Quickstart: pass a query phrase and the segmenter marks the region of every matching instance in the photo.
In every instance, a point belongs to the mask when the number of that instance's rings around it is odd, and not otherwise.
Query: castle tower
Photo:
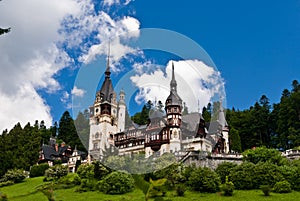
[[[103,152],[113,144],[113,135],[117,132],[118,128],[117,115],[117,107],[116,94],[114,90],[110,76],[109,55],[107,59],[107,64],[105,74],[105,78],[102,85],[100,89],[96,94],[94,105],[90,107],[91,112],[90,121],[90,125],[89,148],[89,153],[94,159],[98,160],[103,157]]]
[[[218,121],[222,128],[222,134],[224,141],[224,153],[228,153],[230,149],[229,144],[229,127],[227,122],[226,119],[223,106],[222,107],[222,102],[221,100],[220,105],[218,117]]]
[[[181,131],[180,126],[181,126],[182,108],[182,100],[177,93],[177,83],[175,79],[174,66],[173,62],[172,64],[172,78],[170,84],[170,94],[166,100],[165,104],[165,108],[167,120],[167,125],[169,128],[170,149],[171,152],[178,151],[181,149],[180,144],[181,135]]]
[[[126,111],[125,94],[124,90],[121,90],[119,96],[120,97],[118,105],[118,132],[121,132],[125,130],[125,125]]]

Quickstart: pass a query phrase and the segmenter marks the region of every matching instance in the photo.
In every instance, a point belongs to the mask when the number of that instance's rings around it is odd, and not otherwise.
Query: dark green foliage
[[[282,153],[277,150],[273,149],[269,149],[265,147],[257,147],[254,149],[250,149],[243,152],[243,160],[249,162],[251,162],[255,164],[259,162],[270,162],[274,164],[278,164],[278,165],[282,164],[284,160],[281,154]]]
[[[68,111],[65,111],[60,119],[59,123],[58,134],[58,139],[63,141],[69,145],[73,148],[77,147],[77,149],[82,151],[86,151],[86,150],[81,141],[77,133],[77,131],[73,120]]]
[[[203,192],[211,192],[209,193],[217,192],[219,189],[221,182],[219,176],[215,172],[210,169],[205,167],[204,168],[198,167],[200,168],[196,168],[191,174],[188,181],[188,184],[193,190]]]
[[[83,164],[85,165],[80,165],[77,171],[77,173],[81,179],[93,179],[94,177],[94,165],[90,164]]]
[[[79,187],[76,190],[76,192],[82,192],[93,191],[97,190],[97,181],[94,179],[81,179],[81,183]]]
[[[31,166],[37,163],[39,155],[40,147],[42,140],[42,135],[41,130],[37,127],[32,126],[28,123],[23,129],[18,122],[9,132],[6,129],[0,136],[0,176],[4,175],[7,170],[16,168],[21,169],[29,170]]]
[[[176,187],[176,194],[179,196],[184,196],[184,194],[186,190],[186,186],[183,184],[177,184]]]
[[[12,185],[15,183],[12,181],[6,181],[4,182],[0,182],[0,188],[6,186]]]
[[[93,162],[94,168],[94,178],[98,180],[100,180],[104,178],[104,177],[110,173],[110,170],[106,168],[106,167],[99,163],[101,162],[97,161],[95,162]]]
[[[79,174],[74,173],[70,173],[65,176],[61,177],[58,181],[58,185],[59,185],[64,188],[71,188],[77,185],[80,185],[81,184],[81,180],[79,176],[77,175]]]
[[[291,190],[291,184],[287,181],[282,181],[278,182],[274,185],[273,190],[274,192],[279,193],[287,193],[291,192],[292,188]]]
[[[21,182],[26,178],[26,174],[25,174],[23,169],[11,169],[13,170],[8,170],[5,174],[1,179],[1,182],[12,181],[12,182],[17,183]]]
[[[275,183],[284,179],[282,175],[279,170],[277,165],[269,162],[263,163],[261,162],[255,165],[255,166],[253,178],[253,188],[258,189],[259,189],[260,185],[268,185],[273,186]]]
[[[2,194],[0,191],[0,201],[7,201],[8,199],[6,194]]]
[[[271,187],[268,185],[261,185],[260,189],[262,190],[265,196],[269,196],[271,191]]]
[[[288,181],[292,186],[292,189],[296,190],[300,190],[300,169],[292,164],[288,165],[279,166],[278,169],[278,170],[282,176],[283,176],[284,180]]]
[[[229,180],[233,182],[235,186],[236,189],[246,189],[244,190],[250,189],[254,189],[254,182],[253,182],[255,178],[255,166],[253,163],[245,162],[240,165],[232,169],[232,170],[229,176]]]
[[[82,145],[86,148],[88,147],[88,140],[90,131],[89,118],[90,114],[89,114],[88,110],[84,110],[84,112],[79,112],[75,120],[74,121],[75,127],[76,125],[76,130],[80,140],[81,140]],[[80,143],[76,141],[76,142],[78,146],[77,148],[80,150],[87,150],[83,148]]]
[[[149,114],[151,107],[152,109],[153,103],[149,100],[143,107],[141,112],[139,112],[133,115],[131,118],[132,121],[140,125],[143,125],[148,124],[149,120]]]
[[[237,166],[237,164],[229,162],[224,162],[219,165],[218,166],[215,171],[219,176],[221,180],[222,183],[225,183],[226,177],[227,175],[228,177],[233,168]]]
[[[53,178],[53,179],[57,180],[64,176],[68,174],[68,170],[66,166],[60,165],[56,165],[51,167],[45,171],[45,176],[49,178]]]
[[[234,191],[234,186],[233,182],[229,181],[228,180],[228,176],[226,176],[225,183],[221,185],[221,190],[225,196],[232,196]]]
[[[99,189],[103,192],[107,194],[123,194],[132,191],[134,188],[134,180],[131,175],[128,174],[123,172],[119,172],[115,171],[106,176],[99,184]]]
[[[242,151],[241,141],[240,136],[238,130],[234,129],[236,128],[231,127],[230,130],[229,136],[230,146],[230,150],[236,152],[241,153]]]
[[[43,163],[45,164],[34,165],[31,167],[30,171],[30,175],[31,179],[33,177],[43,176],[45,175],[45,171],[49,168],[49,165],[47,163]]]

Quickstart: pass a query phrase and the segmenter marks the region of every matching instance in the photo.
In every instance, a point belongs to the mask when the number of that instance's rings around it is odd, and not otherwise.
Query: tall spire
[[[174,63],[172,61],[172,79],[170,83],[171,91],[173,92],[177,92],[177,83],[175,79],[174,67]]]
[[[107,60],[107,64],[105,73],[106,77],[108,77],[109,78],[111,73],[110,70],[110,65],[109,61],[110,53],[110,42],[109,40],[108,49]]]

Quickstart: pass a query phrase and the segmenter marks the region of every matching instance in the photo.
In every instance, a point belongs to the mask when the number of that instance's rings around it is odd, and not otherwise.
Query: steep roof
[[[166,100],[166,106],[171,105],[177,105],[182,106],[182,100],[177,93],[177,83],[175,79],[174,66],[173,62],[172,65],[172,78],[170,84],[170,94]]]
[[[198,127],[200,120],[201,119],[205,120],[204,119],[200,113],[194,112],[195,113],[186,114],[188,115],[183,115],[182,118],[183,125],[185,128],[186,129],[192,131],[197,132]]]

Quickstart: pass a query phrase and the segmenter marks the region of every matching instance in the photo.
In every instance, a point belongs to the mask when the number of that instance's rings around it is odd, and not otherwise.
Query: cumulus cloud
[[[19,1],[15,0],[0,2],[0,18],[3,27],[12,27],[12,31],[8,34],[2,35],[0,39],[0,66],[1,70],[0,79],[0,131],[7,128],[10,129],[18,122],[24,123],[33,122],[37,119],[44,120],[47,126],[52,125],[52,118],[50,114],[50,108],[36,90],[41,90],[51,93],[61,93],[61,101],[67,104],[70,93],[81,96],[84,92],[79,89],[74,88],[71,92],[66,92],[55,77],[62,69],[70,66],[81,60],[86,62],[91,61],[97,54],[107,54],[107,45],[102,44],[111,37],[111,55],[113,62],[118,62],[123,55],[134,52],[134,50],[121,43],[122,41],[139,35],[139,22],[134,18],[129,16],[116,19],[111,18],[110,15],[103,11],[99,12],[95,10],[93,2],[90,0],[83,1],[79,0],[54,0],[50,1],[28,0]],[[123,5],[129,4],[130,0],[123,1],[116,0],[104,1],[105,6],[122,4]]]
[[[85,90],[77,88],[77,86],[74,86],[74,87],[71,92],[72,95],[75,96],[79,97],[83,97],[85,93]]]
[[[138,20],[132,17],[126,16],[118,20],[114,20],[106,13],[102,11],[97,17],[98,20],[94,19],[98,24],[97,31],[98,33],[96,39],[100,42],[95,44],[94,44],[88,49],[87,53],[82,55],[79,60],[84,63],[89,63],[95,59],[97,55],[106,55],[109,51],[112,63],[112,67],[111,65],[113,71],[118,70],[115,67],[123,57],[130,53],[135,54],[139,52],[135,49],[134,49],[122,42],[122,41],[126,41],[132,38],[135,38],[139,36],[139,32],[140,24]],[[110,48],[110,51],[107,49]]]
[[[107,6],[111,6],[115,4],[116,5],[120,5],[121,4],[126,5],[130,3],[130,2],[134,0],[124,0],[126,1],[122,0],[124,1],[116,0],[103,0],[103,4]]]
[[[56,46],[55,42],[61,40],[61,37],[57,31],[59,29],[61,20],[67,15],[77,13],[79,9],[76,2],[71,0],[62,1],[58,0],[49,1],[29,0],[20,1],[14,0],[9,1],[1,2],[0,11],[1,22],[8,26],[12,27],[12,31],[8,34],[4,35],[0,40],[0,65],[1,69],[0,80],[0,95],[1,99],[0,112],[0,130],[11,127],[18,122],[24,123],[33,122],[37,119],[45,121],[48,126],[52,124],[52,119],[49,107],[36,91],[38,89],[47,89],[48,93],[60,89],[60,85],[52,76],[66,66],[69,61],[68,55]]]
[[[148,74],[145,70],[143,74],[138,73],[130,78],[133,83],[139,88],[139,93],[135,96],[135,101],[140,104],[145,102],[148,100],[158,100],[165,101],[170,92],[170,83],[172,76],[172,62],[174,63],[174,70],[177,83],[177,90],[179,95],[188,107],[190,112],[197,112],[209,103],[216,96],[220,97],[225,96],[224,91],[224,81],[221,76],[219,71],[198,60],[187,60],[183,61],[171,61],[167,64],[165,71],[158,69]],[[136,64],[138,70],[142,68],[142,64]],[[149,67],[149,61],[144,65]]]

